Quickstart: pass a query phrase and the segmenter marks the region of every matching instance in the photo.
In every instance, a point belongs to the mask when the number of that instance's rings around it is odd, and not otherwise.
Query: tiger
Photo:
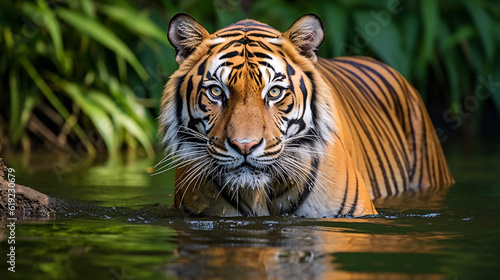
[[[373,199],[412,193],[445,189],[454,183],[441,146],[425,106],[418,92],[400,73],[383,63],[367,57],[355,56],[326,59],[317,56],[317,52],[325,37],[323,25],[319,17],[313,14],[306,14],[298,19],[283,33],[263,23],[248,19],[237,22],[211,34],[189,14],[179,13],[172,18],[168,27],[168,40],[175,49],[178,68],[166,83],[160,105],[159,126],[166,155],[157,165],[157,173],[175,168],[174,206],[180,209],[184,216],[245,217],[287,215],[310,218],[360,217],[378,214]]]

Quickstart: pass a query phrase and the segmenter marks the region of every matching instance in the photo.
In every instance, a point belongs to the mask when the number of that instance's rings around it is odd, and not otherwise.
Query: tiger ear
[[[288,30],[284,33],[284,37],[291,41],[294,46],[300,51],[301,55],[305,56],[315,61],[317,60],[316,53],[318,49],[322,43],[324,39],[324,32],[322,23],[319,17],[313,14],[306,14],[301,17],[292,24]]]
[[[189,15],[184,13],[178,13],[171,19],[169,24],[168,31],[168,37],[169,41],[176,51],[176,60],[178,64],[181,64],[197,47],[203,40],[209,37],[209,32],[199,23],[195,20]]]

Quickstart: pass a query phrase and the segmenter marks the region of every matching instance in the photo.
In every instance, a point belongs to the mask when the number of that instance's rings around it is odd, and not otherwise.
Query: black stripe
[[[301,113],[300,118],[301,120],[304,116],[307,108],[307,103],[308,93],[307,89],[305,85],[303,77],[301,77],[299,81],[299,89],[301,90],[303,99],[302,113]],[[310,81],[312,82],[311,78]]]
[[[186,76],[186,75],[179,77],[176,84],[176,99],[175,97],[176,105],[176,113],[177,119],[179,122],[180,125],[182,120],[183,99],[181,93],[181,89],[182,83],[183,83]]]
[[[233,52],[229,52],[224,55],[219,58],[221,59],[227,59],[241,55],[240,52],[236,51],[231,51]]]
[[[255,42],[262,48],[266,50],[266,51],[273,52],[271,48],[267,46],[268,45],[263,42],[259,41],[253,41]]]
[[[268,29],[259,28],[253,27],[247,27],[241,30],[247,33],[249,33],[253,31],[257,31],[265,33],[269,33],[275,36],[276,36],[276,30]]]
[[[289,77],[293,76],[294,74],[295,76],[295,69],[289,64],[287,60],[285,60],[286,66],[286,70]]]
[[[268,55],[264,53],[260,52],[253,52],[253,55],[259,58],[270,59],[272,59],[271,56]]]
[[[384,133],[387,139],[391,140],[388,144],[392,149],[393,153],[396,155],[403,153],[397,153],[393,147],[392,143],[402,143],[401,137],[398,137],[398,141],[394,141],[395,139],[390,136],[386,131],[397,131],[394,122],[391,130],[386,126],[386,122],[383,121],[381,116],[388,116],[387,110],[385,115],[380,114],[373,106],[368,106],[368,107],[373,109],[372,114],[370,114],[366,111],[366,106],[360,106],[366,114],[366,116],[372,124],[377,124],[378,127],[383,128],[385,127],[385,129],[378,129],[373,131],[381,136],[380,133]],[[375,95],[371,89],[364,81],[362,78],[350,70],[346,69],[342,67],[343,70],[349,73],[357,78],[357,80],[350,79],[356,86],[361,92],[366,93],[366,89],[374,95]],[[382,148],[381,149],[376,148],[373,146],[375,152],[379,153],[382,152],[390,172],[395,190],[396,195],[399,191],[398,186],[392,165],[389,160],[386,150]],[[400,160],[396,157],[391,157],[396,161],[399,168],[400,174],[404,177],[405,172],[404,171]],[[367,103],[360,100],[360,96],[368,96],[365,94],[363,95],[352,95],[352,97],[356,98],[360,104]],[[388,184],[386,186],[389,195],[392,195],[392,190]],[[378,116],[378,121],[376,122],[371,115]],[[406,185],[407,181],[404,179],[403,189],[406,189]],[[360,86],[359,83],[360,81],[365,87]],[[384,145],[379,141],[378,141],[381,147]],[[399,136],[399,134],[395,132],[395,134]],[[375,137],[378,139],[379,137]]]
[[[357,206],[358,198],[359,186],[358,177],[356,174],[356,188],[355,199],[349,212],[348,215],[352,216],[354,213],[356,206]]]
[[[284,114],[287,114],[291,112],[294,107],[294,103],[293,102],[289,104],[286,109],[280,109],[278,110]],[[284,106],[284,104],[277,104],[280,106]],[[286,96],[285,97],[286,99]]]
[[[364,134],[368,140],[374,152],[377,152],[376,146],[373,138],[378,138],[372,136],[367,127],[363,119],[360,118],[360,114],[356,114],[357,111],[360,110],[364,111],[366,117],[373,123],[373,121],[368,113],[365,107],[361,106],[357,109],[353,106],[354,101],[352,98],[356,96],[352,95],[341,94],[340,96],[344,101],[345,105],[348,106],[353,113],[353,119],[356,119]],[[391,195],[392,193],[389,182],[382,160],[378,154],[376,158],[379,164],[384,180],[386,188],[388,195]],[[339,69],[336,73],[344,76],[344,78],[339,79],[339,85],[345,87],[347,92],[356,92],[346,82],[346,80],[352,80],[342,70],[344,69]],[[377,184],[372,187],[379,187]],[[359,138],[361,141],[362,139],[360,136]]]
[[[337,213],[338,213],[339,216],[342,212],[344,208],[346,200],[347,200],[347,196],[349,188],[349,174],[347,165],[346,163],[346,187],[345,187],[343,200],[341,204],[340,208]],[[347,161],[345,162],[347,163]]]
[[[189,103],[191,99],[191,96],[193,88],[192,76],[190,76],[188,82],[186,90],[186,102],[188,103],[187,110],[188,108],[188,113],[190,117],[192,116],[191,111],[191,106],[189,106]]]
[[[262,33],[253,32],[248,34],[247,35],[247,36],[256,37],[271,38],[275,38],[277,37],[276,34],[272,34],[270,35]]]
[[[197,123],[201,123],[204,125],[203,119],[197,118],[195,118],[192,114],[191,107],[189,104],[193,90],[194,86],[193,85],[192,76],[190,76],[188,82],[186,90],[186,101],[188,104],[187,108],[189,117],[188,128],[192,129],[193,130],[198,131],[196,127]]]
[[[298,200],[291,203],[291,207],[287,212],[293,214],[304,202],[309,195],[314,186],[314,184],[317,178],[318,167],[320,162],[319,158],[315,157],[314,157],[312,162],[311,164],[312,168],[310,169],[310,173],[306,182],[303,187],[303,188],[302,192],[298,195]],[[283,214],[285,213],[280,213]]]
[[[235,32],[231,33],[227,33],[227,34],[225,33],[217,34],[217,37],[225,38],[230,37],[234,37],[241,36],[245,33],[239,32]]]
[[[205,72],[206,67],[206,63],[208,59],[207,57],[200,65],[197,72],[198,75],[203,76],[203,75]]]

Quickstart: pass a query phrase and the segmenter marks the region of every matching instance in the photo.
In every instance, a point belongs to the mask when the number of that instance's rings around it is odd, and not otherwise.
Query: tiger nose
[[[249,140],[245,138],[244,139],[238,140],[239,139],[234,139],[230,142],[232,147],[242,155],[247,156],[245,155],[249,155],[258,145],[260,143],[256,140]]]

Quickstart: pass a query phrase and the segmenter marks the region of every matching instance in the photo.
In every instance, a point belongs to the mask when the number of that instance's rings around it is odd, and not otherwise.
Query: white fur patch
[[[268,42],[275,45],[281,45],[283,41],[283,39],[281,38],[271,38],[267,39]]]
[[[228,39],[224,38],[217,37],[209,40],[208,39],[208,44],[210,45],[214,45],[222,43],[226,41]]]

